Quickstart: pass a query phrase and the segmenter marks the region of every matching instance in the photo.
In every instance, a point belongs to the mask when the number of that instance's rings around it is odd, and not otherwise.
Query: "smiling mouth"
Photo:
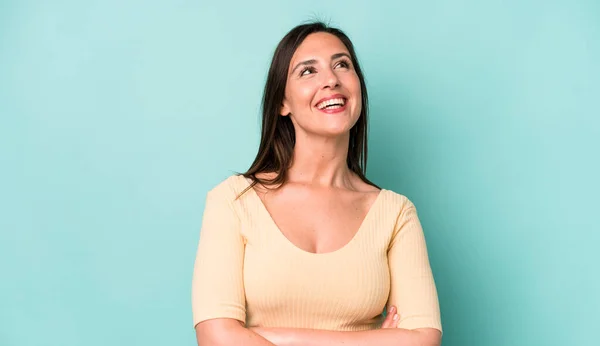
[[[326,110],[337,109],[342,107],[345,106],[347,100],[344,98],[334,98],[336,99],[331,99],[321,102],[320,103],[316,105],[316,108],[320,110]]]

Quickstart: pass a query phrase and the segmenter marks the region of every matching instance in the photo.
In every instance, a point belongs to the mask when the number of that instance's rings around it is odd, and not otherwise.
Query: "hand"
[[[383,323],[381,327],[381,329],[390,328],[397,328],[398,323],[400,318],[399,314],[397,313],[397,309],[395,306],[391,306],[389,310],[388,311],[386,318]]]

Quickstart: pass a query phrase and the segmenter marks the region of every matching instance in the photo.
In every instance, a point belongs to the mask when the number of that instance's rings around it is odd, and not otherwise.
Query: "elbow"
[[[415,346],[441,346],[442,334],[440,330],[432,328],[421,328],[413,330],[417,335],[418,343],[415,344]]]
[[[218,318],[204,321],[197,324],[195,328],[196,332],[196,337],[198,346],[227,346],[232,344],[234,336],[236,330],[243,327],[239,321],[233,319],[223,318]]]

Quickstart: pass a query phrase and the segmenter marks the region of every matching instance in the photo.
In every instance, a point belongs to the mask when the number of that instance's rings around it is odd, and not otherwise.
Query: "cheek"
[[[308,104],[310,106],[314,97],[316,90],[315,83],[307,83],[303,85],[302,85],[298,93],[301,105],[306,105]]]
[[[348,74],[341,75],[340,79],[344,88],[354,96],[360,98],[361,91],[360,86],[360,81],[356,73],[346,73]]]
[[[360,81],[356,75],[354,74],[352,78],[349,78],[347,86],[348,91],[354,96],[356,106],[359,110],[362,106],[362,94],[360,85]]]
[[[361,94],[360,81],[357,75],[353,73],[350,84],[352,89],[352,92],[360,97]]]
[[[361,94],[359,89],[358,96],[356,99],[356,109],[359,114],[362,109],[362,99]]]
[[[300,85],[289,86],[286,98],[291,101],[292,108],[301,108],[312,105],[312,101],[314,97],[316,91],[315,86],[310,83],[304,83]]]

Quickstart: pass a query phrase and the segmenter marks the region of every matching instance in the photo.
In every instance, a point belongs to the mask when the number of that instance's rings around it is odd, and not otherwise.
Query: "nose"
[[[327,69],[323,75],[324,75],[323,88],[327,88],[334,89],[340,86],[340,81],[337,75],[333,70],[329,69]]]

